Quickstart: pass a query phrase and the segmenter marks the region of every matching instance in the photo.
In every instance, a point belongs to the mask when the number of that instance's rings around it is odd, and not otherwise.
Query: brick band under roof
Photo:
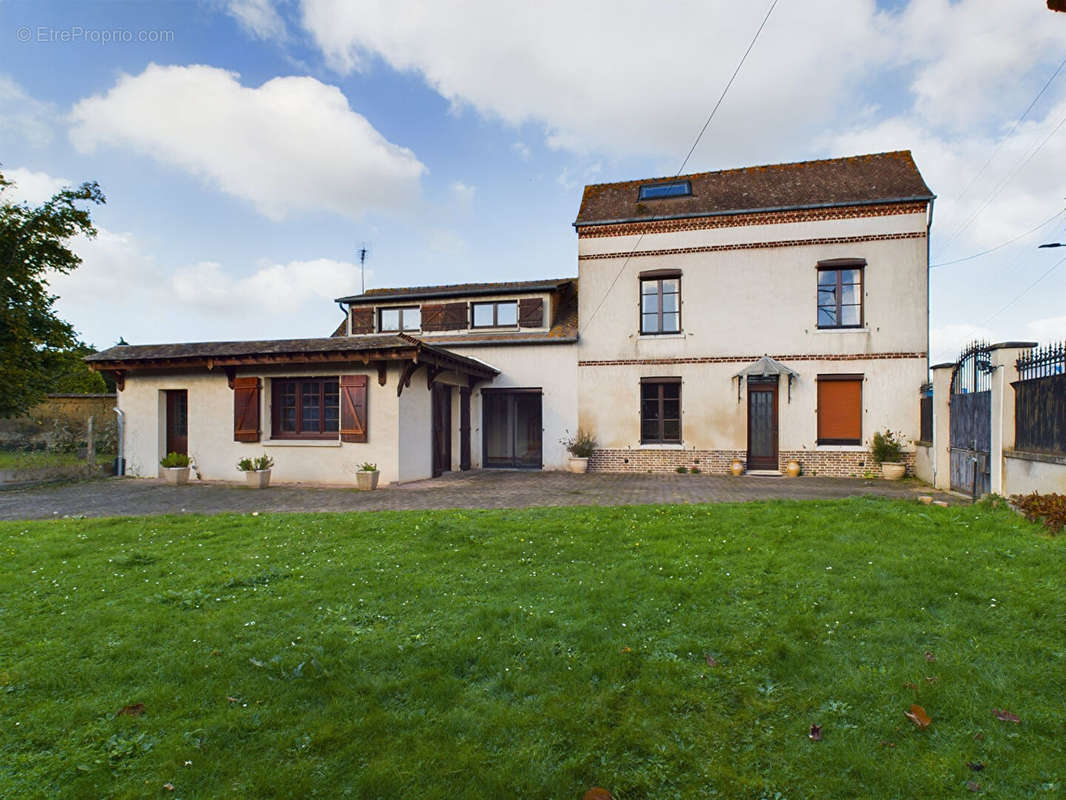
[[[924,213],[928,203],[920,202],[854,205],[837,207],[764,212],[755,212],[654,220],[615,224],[582,226],[578,228],[579,238],[596,238],[614,236],[641,235],[748,226],[823,221],[867,217],[874,217]]]
[[[729,355],[723,356],[621,359],[605,360],[578,360],[578,367],[663,365],[750,363],[758,360],[763,356],[746,355]],[[880,353],[825,354],[795,354],[773,355],[769,357],[779,361],[855,361],[893,359],[925,359],[926,352],[886,352]]]
[[[642,257],[742,250],[813,245],[840,244],[908,239],[925,239],[926,231],[914,232],[857,236],[831,237],[742,243],[631,251],[622,251],[579,255],[579,260],[587,260]]]

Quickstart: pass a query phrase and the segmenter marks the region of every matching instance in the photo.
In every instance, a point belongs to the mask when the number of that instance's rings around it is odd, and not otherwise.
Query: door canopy
[[[798,377],[798,373],[780,362],[766,355],[765,355],[756,361],[734,374],[733,379],[737,379],[738,405],[741,401],[741,385],[745,380],[770,378],[779,380],[781,375],[786,375],[788,379],[788,402],[791,398],[791,387],[793,379]]]

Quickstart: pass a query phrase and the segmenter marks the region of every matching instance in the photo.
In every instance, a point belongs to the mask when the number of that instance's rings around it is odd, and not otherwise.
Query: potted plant
[[[743,474],[745,470],[744,463],[740,458],[733,458],[731,462],[730,469],[731,474],[735,476],[739,476]]]
[[[380,474],[376,464],[365,462],[359,468],[356,474],[358,489],[362,491],[369,491],[377,488]]]
[[[570,435],[568,431],[566,436],[559,441],[571,455],[568,461],[569,471],[573,473],[582,474],[587,472],[589,458],[598,445],[595,439],[591,434],[584,431],[579,427],[575,435]]]
[[[245,474],[247,483],[250,488],[260,489],[267,488],[270,482],[271,470],[275,461],[269,456],[265,454],[255,458],[241,458],[237,464],[237,469]]]
[[[188,483],[191,459],[188,455],[175,452],[169,453],[159,462],[163,472],[163,476],[167,483],[175,485],[183,485]]]
[[[786,475],[789,477],[798,477],[801,472],[801,465],[799,461],[795,459],[791,459],[787,462],[786,471]]]
[[[880,465],[883,478],[889,480],[900,480],[905,474],[906,468],[901,459],[902,451],[902,443],[898,435],[889,430],[882,432],[876,432],[873,437],[871,450],[873,459]]]

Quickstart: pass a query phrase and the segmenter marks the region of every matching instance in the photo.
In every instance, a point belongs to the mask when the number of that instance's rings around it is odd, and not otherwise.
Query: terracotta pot
[[[568,460],[569,471],[576,474],[583,474],[587,472],[589,459],[586,457],[579,457],[571,456]]]
[[[186,467],[175,467],[169,468],[165,467],[161,468],[166,482],[173,485],[184,485],[188,483],[190,468]]]
[[[357,483],[357,488],[362,491],[368,491],[377,489],[380,472],[376,470],[374,471],[367,471],[361,470],[356,473]]]
[[[269,486],[271,474],[271,470],[253,470],[245,472],[246,481],[248,486],[255,489],[263,489]]]
[[[801,464],[796,460],[791,460],[787,463],[786,474],[789,477],[798,477],[801,472]]]
[[[743,462],[739,459],[733,459],[731,463],[730,470],[733,476],[741,476],[744,472],[744,466]]]
[[[906,472],[906,467],[904,463],[900,462],[882,462],[881,469],[883,478],[887,480],[899,480],[903,478]]]

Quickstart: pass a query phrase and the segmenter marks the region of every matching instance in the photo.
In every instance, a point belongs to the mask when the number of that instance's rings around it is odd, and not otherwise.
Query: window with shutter
[[[544,326],[544,304],[542,298],[524,298],[519,301],[519,323],[520,327],[536,328]]]
[[[256,377],[242,377],[233,379],[234,405],[234,441],[243,442],[258,442],[260,438],[260,379]]]
[[[817,443],[821,445],[860,445],[862,438],[862,375],[847,374],[849,375],[818,375],[817,380],[818,389],[817,426]]]
[[[368,442],[367,407],[367,393],[368,379],[366,375],[341,375],[340,380],[341,408],[340,428],[341,440],[345,442]]]

